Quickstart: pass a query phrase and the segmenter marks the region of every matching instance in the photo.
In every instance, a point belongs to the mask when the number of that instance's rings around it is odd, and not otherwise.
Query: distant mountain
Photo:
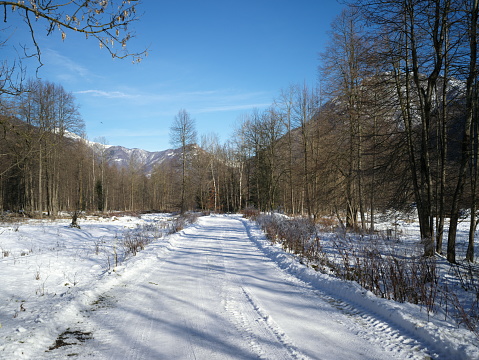
[[[120,146],[105,146],[106,157],[109,164],[115,165],[118,167],[129,167],[130,164],[134,164],[142,167],[144,172],[149,175],[155,166],[163,163],[172,161],[175,158],[181,153],[181,149],[170,149],[156,152],[152,152],[136,148],[131,149]]]
[[[143,172],[149,176],[152,172],[154,167],[159,164],[171,162],[181,154],[181,149],[169,149],[162,151],[152,152],[137,148],[132,149],[121,146],[106,145],[99,143],[83,139],[74,133],[66,132],[65,136],[73,140],[78,141],[82,140],[99,155],[103,154],[110,165],[114,165],[120,168],[126,168],[132,165],[142,168]]]

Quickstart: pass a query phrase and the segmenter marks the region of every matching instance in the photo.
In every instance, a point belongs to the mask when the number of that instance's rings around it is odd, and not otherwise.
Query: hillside
[[[68,133],[64,136],[77,141],[81,140],[85,142],[89,147],[93,149],[98,156],[104,156],[109,164],[121,168],[127,168],[131,165],[138,168],[141,168],[145,174],[150,175],[154,167],[161,164],[170,162],[177,157],[181,153],[181,149],[170,149],[152,152],[137,148],[132,148],[132,149],[117,145],[107,145],[82,139],[77,135],[72,133]]]
[[[180,153],[180,149],[169,149],[162,151],[152,152],[136,148],[131,149],[120,146],[108,146],[106,149],[106,154],[109,164],[127,168],[132,163],[142,167],[144,173],[150,174],[155,166],[167,162],[169,162]]]

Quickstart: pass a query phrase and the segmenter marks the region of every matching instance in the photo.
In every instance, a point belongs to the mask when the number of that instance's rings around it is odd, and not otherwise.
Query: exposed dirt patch
[[[109,308],[113,307],[116,302],[116,300],[110,296],[106,295],[100,295],[97,299],[91,303],[91,307],[90,311],[95,311],[101,309]]]
[[[66,331],[59,335],[55,342],[55,344],[50,347],[46,352],[54,350],[63,347],[73,345],[79,345],[85,341],[93,338],[91,332],[85,332],[74,330],[67,329]]]

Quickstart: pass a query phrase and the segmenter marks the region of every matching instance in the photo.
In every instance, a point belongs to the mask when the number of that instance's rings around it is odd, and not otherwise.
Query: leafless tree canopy
[[[0,13],[4,26],[1,47],[10,46],[15,40],[10,38],[9,25],[14,18],[22,20],[30,35],[30,43],[18,44],[24,49],[17,59],[1,59],[0,70],[0,93],[17,94],[21,92],[24,69],[22,65],[22,57],[36,57],[40,67],[42,63],[42,53],[41,46],[37,40],[39,31],[48,36],[56,36],[63,41],[68,41],[68,33],[83,33],[86,39],[93,39],[98,42],[99,48],[106,49],[113,58],[131,58],[133,62],[138,62],[147,54],[146,50],[133,52],[128,49],[128,43],[135,35],[131,24],[140,19],[140,14],[137,10],[141,0],[92,0],[70,1],[21,0],[17,1],[0,1]]]
[[[186,195],[190,168],[191,166],[192,156],[195,150],[194,145],[196,145],[196,135],[195,122],[186,110],[183,109],[178,112],[170,129],[170,137],[172,145],[181,149],[180,165],[181,171],[181,191],[180,208],[182,213],[187,210],[187,202]]]

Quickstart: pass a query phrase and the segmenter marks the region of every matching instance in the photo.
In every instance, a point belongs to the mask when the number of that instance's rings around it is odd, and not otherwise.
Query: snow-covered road
[[[199,219],[197,224],[176,235],[168,252],[150,256],[129,271],[119,283],[101,295],[83,315],[82,321],[72,325],[64,340],[83,334],[84,341],[75,346],[61,346],[44,354],[50,359],[74,355],[79,358],[118,359],[356,359],[414,358],[424,359],[425,354],[418,343],[369,314],[364,314],[347,305],[342,304],[283,271],[256,246],[241,219],[237,217],[211,216]]]

